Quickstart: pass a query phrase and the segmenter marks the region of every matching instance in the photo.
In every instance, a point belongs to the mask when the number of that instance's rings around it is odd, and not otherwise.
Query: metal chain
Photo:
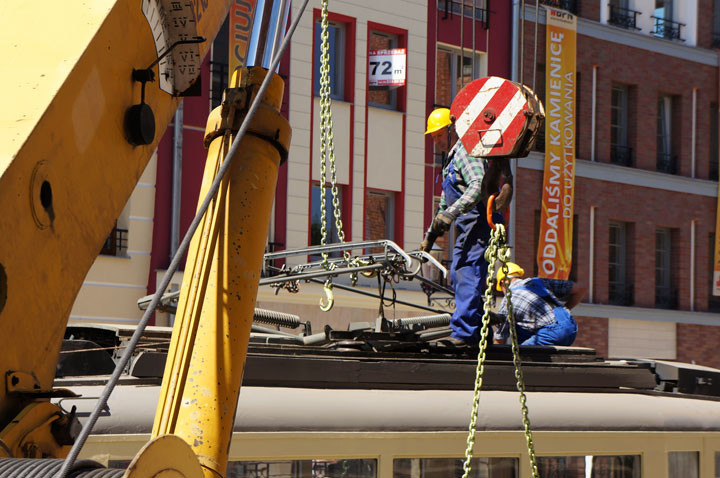
[[[486,278],[486,288],[484,296],[482,324],[472,410],[464,462],[463,467],[464,471],[463,478],[468,478],[471,470],[471,462],[475,440],[480,395],[488,340],[490,317],[490,306],[492,299],[492,289],[495,285],[494,270],[496,261],[500,261],[503,272],[506,278],[509,271],[507,264],[511,256],[510,250],[507,244],[505,227],[501,224],[497,224],[491,235],[490,242],[485,252],[485,258],[488,263],[488,270]],[[511,298],[512,294],[508,288],[506,293],[507,301],[508,316],[512,337],[513,360],[515,367],[515,375],[520,398],[524,430],[533,478],[539,478],[525,392],[524,379],[522,372]]]
[[[320,130],[321,134],[320,141],[320,190],[321,212],[321,245],[328,245],[328,233],[326,223],[327,214],[325,185],[327,172],[326,165],[328,159],[330,164],[330,179],[332,196],[333,212],[338,238],[341,243],[346,242],[342,226],[340,203],[338,196],[334,148],[334,138],[331,105],[329,50],[328,15],[328,0],[322,0],[321,21],[321,45],[320,68]],[[331,269],[328,261],[329,253],[322,252],[324,269]],[[346,250],[343,254],[346,262],[351,263],[350,253]]]

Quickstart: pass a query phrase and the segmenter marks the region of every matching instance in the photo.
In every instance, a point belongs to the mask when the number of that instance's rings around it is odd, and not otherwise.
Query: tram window
[[[377,459],[347,459],[327,460],[317,459],[313,460],[258,461],[235,461],[228,464],[226,478],[342,478],[377,478]]]
[[[621,455],[619,456],[571,456],[537,457],[539,475],[543,477],[583,477],[590,476],[594,478],[641,478],[641,458],[637,455]]]
[[[406,458],[394,460],[393,478],[445,478],[449,476],[462,476],[464,459],[460,458]],[[517,458],[494,458],[473,458],[471,462],[471,469],[470,478],[518,478],[519,462]]]
[[[690,452],[668,452],[669,464],[669,469],[668,478],[699,478],[699,452],[690,451]]]
[[[720,452],[716,452],[715,455],[715,478],[720,478]]]

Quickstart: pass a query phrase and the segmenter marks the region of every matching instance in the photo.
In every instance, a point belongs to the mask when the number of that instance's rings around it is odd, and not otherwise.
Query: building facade
[[[509,74],[510,6],[498,3],[490,14],[485,1],[459,2],[390,1],[346,2],[330,1],[329,30],[330,77],[338,198],[345,241],[390,239],[406,249],[414,249],[422,239],[435,192],[439,192],[435,179],[437,170],[430,143],[424,135],[426,117],[435,105],[434,90],[441,93],[440,104],[448,104],[463,84],[488,73],[503,76]],[[223,88],[227,85],[228,31],[227,24],[214,42],[210,56],[203,65],[200,96],[186,98],[175,122],[165,133],[137,193],[155,190],[154,198],[144,198],[142,215],[131,210],[141,205],[133,198],[113,234],[122,234],[124,247],[109,247],[101,254],[87,279],[70,320],[133,324],[143,315],[134,302],[154,290],[170,262],[170,258],[194,216],[205,158],[202,140],[208,111],[219,104]],[[267,250],[297,249],[320,243],[321,222],[325,219],[331,241],[339,240],[335,220],[321,218],[319,132],[320,1],[311,1],[300,23],[278,72],[287,83],[283,110],[294,131],[288,161],[281,167]],[[305,320],[345,328],[350,321],[373,320],[378,316],[378,300],[362,299],[337,291],[336,307],[329,313],[320,312],[317,301],[324,296],[321,285],[302,284],[299,295],[260,289],[257,306],[296,313]],[[406,48],[406,84],[398,87],[380,88],[369,86],[368,51]],[[405,301],[426,303],[428,299],[415,284],[403,292]],[[326,206],[332,214],[333,200],[328,174]],[[418,315],[412,309],[397,304],[392,313]],[[170,290],[179,288],[183,273],[176,273]],[[309,259],[305,256],[287,259],[290,266]],[[151,227],[142,236],[135,222]],[[158,313],[156,323],[165,324],[170,318]],[[132,269],[132,279],[114,271]],[[300,4],[293,4],[291,15],[297,15]],[[108,308],[122,312],[108,314]]]
[[[435,155],[431,139],[423,136],[426,116],[436,107],[449,106],[457,92],[473,79],[489,75],[505,77],[530,85],[544,99],[545,79],[545,5],[562,8],[578,15],[577,52],[576,150],[573,258],[571,278],[589,286],[589,294],[575,310],[581,328],[575,345],[595,347],[600,355],[663,358],[720,367],[714,348],[720,343],[720,302],[710,294],[718,183],[718,56],[715,48],[720,38],[720,13],[717,0],[542,0],[536,13],[535,2],[421,0],[351,2],[331,1],[329,30],[338,195],[346,241],[387,238],[410,250],[415,248],[432,219],[440,194],[441,155]],[[170,255],[194,216],[205,156],[202,140],[207,112],[219,103],[227,78],[227,30],[219,35],[203,68],[201,96],[185,99],[177,123],[168,130],[101,255],[89,273],[70,320],[134,324],[142,315],[133,302],[154,290],[170,260]],[[312,0],[278,72],[287,81],[283,110],[294,129],[289,161],[281,168],[267,250],[295,249],[318,243],[320,226],[319,113],[319,1]],[[543,143],[529,157],[517,160],[515,198],[509,228],[516,262],[535,273],[544,162]],[[377,301],[339,292],[335,309],[326,315],[317,309],[322,286],[304,283],[299,295],[260,289],[258,306],[300,314],[305,320],[340,328],[353,321],[371,320],[379,314]],[[368,87],[368,50],[407,48],[407,83],[397,89]],[[426,296],[417,290],[406,290],[408,301],[425,302]],[[452,234],[438,242],[448,260]],[[326,223],[333,241],[338,238],[334,220]],[[409,308],[398,306],[393,314],[414,314]],[[513,21],[522,18],[522,28],[514,34]],[[183,276],[180,271],[170,287],[178,288]],[[170,318],[158,313],[157,324],[167,323]],[[304,257],[288,260],[292,264],[308,259]],[[513,54],[523,60],[513,66]]]
[[[713,252],[718,184],[718,54],[713,50],[719,1],[626,0],[540,1],[569,9],[578,16],[577,53],[576,149],[573,269],[570,277],[589,287],[589,294],[576,310],[580,328],[576,345],[594,347],[600,354],[612,357],[643,357],[677,360],[719,367],[720,357],[716,352],[720,337],[718,300],[711,295]],[[518,162],[516,178],[515,255],[518,262],[535,273],[544,162],[543,143],[536,152]],[[543,98],[545,87],[545,10],[542,6],[537,16],[533,2],[527,2],[524,13],[523,82],[529,85],[534,72],[537,92]]]

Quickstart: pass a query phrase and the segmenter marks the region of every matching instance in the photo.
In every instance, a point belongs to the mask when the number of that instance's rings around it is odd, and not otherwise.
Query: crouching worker
[[[505,320],[495,333],[495,343],[505,343],[510,334],[509,323],[507,319],[507,290],[510,290],[513,313],[519,345],[551,345],[570,346],[574,342],[577,332],[577,323],[569,311],[583,299],[587,289],[571,281],[540,278],[522,278],[525,272],[518,264],[508,263],[507,280],[501,268],[498,272],[497,289],[506,293],[496,315]]]

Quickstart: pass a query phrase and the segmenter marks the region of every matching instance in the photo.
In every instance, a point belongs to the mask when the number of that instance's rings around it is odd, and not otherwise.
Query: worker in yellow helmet
[[[524,345],[554,345],[569,346],[574,342],[577,332],[577,323],[570,312],[582,299],[588,289],[571,281],[542,278],[524,278],[524,269],[515,263],[507,263],[507,274],[500,268],[497,274],[497,289],[506,293],[497,313],[504,322],[494,334],[495,343],[505,343],[510,334],[510,326],[507,320],[507,303],[508,291],[510,292],[513,313],[519,344]]]
[[[442,174],[443,180],[440,204],[430,227],[420,246],[421,250],[429,251],[435,238],[443,235],[454,224],[457,231],[453,252],[450,279],[454,287],[455,309],[450,324],[452,331],[449,342],[455,345],[474,345],[479,342],[480,320],[482,313],[483,295],[487,266],[484,255],[490,236],[490,228],[487,222],[485,205],[481,199],[482,182],[488,167],[487,159],[470,157],[458,137],[454,127],[454,119],[447,108],[437,108],[428,117],[426,134],[432,135],[436,153],[446,153]],[[497,213],[494,221],[501,222],[503,217]]]

